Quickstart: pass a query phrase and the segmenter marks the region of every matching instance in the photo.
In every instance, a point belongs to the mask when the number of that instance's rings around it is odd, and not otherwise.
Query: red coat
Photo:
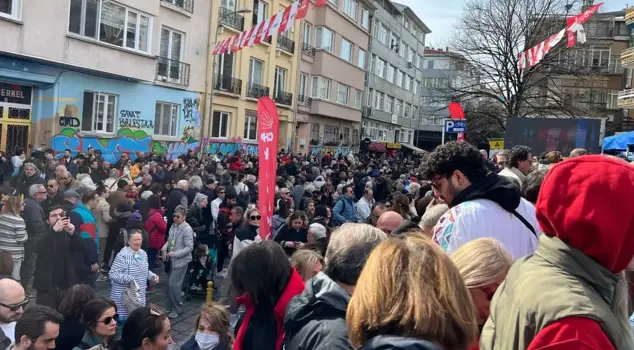
[[[239,172],[245,169],[243,165],[239,159],[238,159],[235,161],[230,163],[228,167],[229,169],[230,170],[238,172]]]
[[[149,213],[149,217],[144,226],[145,231],[149,234],[149,246],[154,249],[160,250],[163,246],[165,242],[165,233],[167,229],[167,225],[164,219],[164,212],[160,209],[150,209]]]
[[[284,330],[284,320],[286,308],[290,301],[293,297],[302,293],[305,287],[304,281],[302,279],[294,268],[292,275],[288,283],[274,308],[274,313],[277,325],[276,344],[276,350],[281,350],[283,343],[285,331]],[[234,344],[233,350],[242,350],[242,344],[244,340],[247,327],[255,309],[254,305],[250,303],[247,295],[242,295],[236,299],[240,304],[244,304],[246,307],[246,311],[243,322],[238,331]]]

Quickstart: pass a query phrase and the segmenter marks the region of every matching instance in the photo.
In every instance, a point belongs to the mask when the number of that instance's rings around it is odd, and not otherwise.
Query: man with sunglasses
[[[32,276],[34,272],[37,257],[35,253],[35,244],[36,238],[41,237],[47,232],[47,226],[45,222],[45,212],[42,204],[47,198],[47,192],[43,185],[39,184],[35,184],[29,188],[28,195],[24,201],[24,209],[22,216],[25,222],[28,237],[24,247],[25,252],[24,259],[21,266],[20,273],[21,282],[25,289],[27,289]]]
[[[28,304],[29,300],[26,297],[24,288],[17,282],[11,279],[0,279],[0,347],[6,349],[14,340],[16,321],[18,321],[24,312],[24,307]]]

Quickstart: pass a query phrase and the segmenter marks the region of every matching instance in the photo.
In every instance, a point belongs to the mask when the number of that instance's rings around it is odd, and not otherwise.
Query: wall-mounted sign
[[[399,143],[386,143],[386,148],[391,149],[399,149],[401,148],[401,144]]]
[[[141,119],[141,112],[139,111],[125,110],[121,110],[119,120],[119,127],[124,128],[131,128],[150,129],[154,129],[154,121],[152,120]]]
[[[31,103],[32,91],[32,87],[22,85],[6,83],[0,83],[0,101],[11,103],[30,105]]]
[[[396,124],[398,124],[398,115],[394,114],[392,114],[391,117],[391,123]]]

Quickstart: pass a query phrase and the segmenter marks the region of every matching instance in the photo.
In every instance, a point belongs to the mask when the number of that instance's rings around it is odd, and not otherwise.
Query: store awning
[[[368,150],[371,152],[385,153],[387,152],[387,148],[386,147],[383,143],[379,143],[373,142],[368,146]]]
[[[411,150],[415,152],[416,153],[422,153],[420,154],[430,153],[417,147],[413,145],[406,143],[401,143],[402,146]]]

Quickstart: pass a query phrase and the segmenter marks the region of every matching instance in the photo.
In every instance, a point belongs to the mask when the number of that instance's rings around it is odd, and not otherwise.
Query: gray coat
[[[188,223],[184,222],[180,225],[174,224],[170,227],[169,232],[168,239],[162,248],[162,252],[173,252],[177,255],[169,259],[175,269],[187,266],[188,263],[192,261],[192,253],[194,246],[194,234],[192,229]]]
[[[29,242],[33,241],[36,237],[40,237],[47,232],[48,227],[46,223],[45,214],[39,202],[35,199],[31,197],[27,197],[24,201],[24,210],[22,216],[25,222]]]

